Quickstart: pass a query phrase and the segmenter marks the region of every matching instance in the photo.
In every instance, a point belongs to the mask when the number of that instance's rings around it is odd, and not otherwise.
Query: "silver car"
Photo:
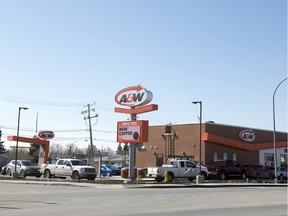
[[[41,175],[40,169],[37,165],[32,162],[28,160],[17,160],[16,172],[19,173],[19,177],[24,178],[27,176],[34,176],[38,178],[42,176]],[[7,164],[6,173],[7,175],[11,176],[14,171],[15,173],[15,160],[12,160],[11,162]]]

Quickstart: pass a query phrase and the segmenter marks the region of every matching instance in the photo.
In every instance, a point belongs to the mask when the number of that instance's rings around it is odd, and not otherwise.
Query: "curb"
[[[0,182],[15,184],[27,184],[50,185],[73,186],[81,187],[102,188],[120,189],[119,188],[129,189],[138,188],[148,189],[155,188],[161,189],[159,188],[200,188],[235,187],[288,187],[288,183],[276,183],[278,184],[272,183],[197,183],[199,184],[191,183],[184,184],[158,183],[125,183],[120,180],[116,183],[114,183],[107,181],[103,183],[95,181],[96,182],[86,182],[58,181],[37,181],[29,180],[15,179],[5,180],[1,179]]]

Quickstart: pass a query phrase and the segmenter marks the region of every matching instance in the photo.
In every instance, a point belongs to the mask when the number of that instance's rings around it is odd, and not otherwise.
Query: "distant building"
[[[201,151],[201,160],[203,165],[211,165],[215,159],[232,159],[241,164],[248,163],[259,164],[274,167],[274,154],[273,131],[264,130],[251,128],[219,124],[212,122],[207,122],[202,124]],[[149,141],[137,146],[136,151],[135,167],[153,166],[165,164],[168,159],[187,159],[198,162],[200,158],[200,124],[183,124],[179,125],[149,126]],[[287,133],[281,132],[276,132],[277,162],[277,166],[287,166]]]
[[[118,154],[114,155],[104,156],[102,158],[102,164],[110,164],[120,168],[128,166],[129,156],[130,155],[116,155]],[[99,158],[95,158],[96,163],[98,160],[99,162]]]

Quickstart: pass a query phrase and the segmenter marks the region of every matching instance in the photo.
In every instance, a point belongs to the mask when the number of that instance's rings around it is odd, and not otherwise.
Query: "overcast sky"
[[[121,89],[141,84],[153,93],[152,104],[158,104],[160,110],[138,116],[140,120],[149,120],[149,125],[181,124],[198,123],[199,105],[193,105],[192,101],[199,100],[203,101],[203,121],[213,121],[217,123],[269,130],[273,130],[272,99],[273,93],[279,83],[287,77],[287,0],[145,0],[87,0],[83,1],[67,0],[38,1],[34,0],[18,1],[0,1],[0,71],[1,76],[0,107],[0,124],[3,134],[2,141],[9,135],[16,135],[18,108],[23,106],[30,109],[21,111],[20,136],[33,136],[36,130],[53,130],[56,136],[52,143],[66,144],[74,142],[80,147],[88,145],[88,128],[81,112],[88,108],[84,106],[90,103],[99,117],[93,119],[93,136],[96,147],[117,147],[116,138],[117,121],[127,120],[129,115],[115,113],[113,108],[118,106],[113,98]],[[275,99],[276,111],[276,130],[287,132],[287,80],[278,87]],[[5,146],[16,145],[6,141]]]

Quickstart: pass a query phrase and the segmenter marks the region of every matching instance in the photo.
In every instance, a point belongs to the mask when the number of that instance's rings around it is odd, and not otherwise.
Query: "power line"
[[[56,129],[52,131],[55,132],[64,133],[79,132],[88,131],[88,129],[84,129],[84,128],[82,129]],[[17,127],[10,126],[4,125],[0,125],[0,129],[1,128],[9,130],[17,130]],[[94,132],[105,133],[116,133],[116,131],[97,130],[93,130],[95,129],[91,130]],[[29,128],[21,128],[20,127],[21,131],[35,132],[35,129]]]
[[[4,95],[0,94],[0,100],[4,101],[15,102],[21,102],[32,104],[42,105],[51,106],[82,106],[85,104],[87,104],[87,102],[70,102],[72,103],[64,102],[54,102],[48,101],[34,100],[21,98]],[[96,103],[94,102],[93,104],[106,109],[106,110],[110,110],[113,111],[114,106],[101,103]]]
[[[9,96],[0,94],[0,101],[7,101],[16,103],[17,102],[32,104],[35,104],[45,106],[49,106],[62,107],[60,106],[67,107],[78,107],[78,108],[83,106],[83,104],[92,104],[98,109],[96,110],[101,110],[105,111],[114,112],[114,106],[101,103],[93,102],[94,103],[75,102],[70,103],[62,102],[53,102],[27,99]],[[147,115],[156,122],[163,124],[167,124],[167,122],[171,122],[171,120],[167,120],[158,116],[154,115],[155,114],[146,113],[146,115]]]
[[[43,101],[27,99],[15,97],[8,96],[4,95],[0,95],[0,99],[5,101],[16,102],[23,102],[33,104],[43,105],[54,106],[81,106],[85,103],[71,103],[57,102],[53,102]]]

